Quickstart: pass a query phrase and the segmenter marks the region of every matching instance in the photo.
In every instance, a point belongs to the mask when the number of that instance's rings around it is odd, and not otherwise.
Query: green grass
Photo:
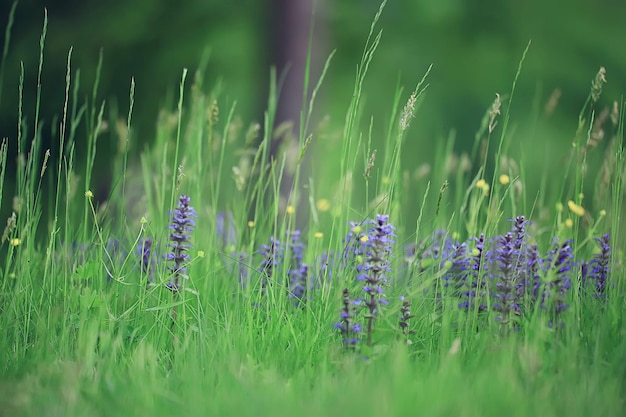
[[[38,104],[32,117],[26,117],[19,101],[17,156],[0,147],[0,189],[6,194],[6,159],[18,158],[14,195],[2,195],[2,212],[15,211],[2,242],[3,267],[0,273],[0,416],[212,415],[334,416],[425,415],[430,416],[623,415],[626,404],[626,346],[622,247],[623,103],[619,103],[615,121],[605,121],[602,147],[593,139],[599,113],[598,80],[578,118],[573,117],[574,145],[549,155],[554,161],[567,161],[564,169],[532,170],[525,168],[546,150],[529,149],[515,141],[515,115],[509,110],[516,82],[523,71],[523,59],[508,91],[486,113],[467,162],[454,152],[453,140],[442,136],[429,167],[417,167],[403,149],[423,102],[430,68],[409,95],[399,85],[388,115],[363,115],[361,103],[367,70],[383,37],[377,22],[385,3],[369,29],[343,126],[315,126],[311,113],[324,80],[311,80],[308,69],[299,130],[294,136],[295,151],[270,154],[276,134],[274,119],[281,83],[273,76],[263,125],[246,124],[237,118],[237,105],[223,99],[221,85],[208,92],[202,73],[182,74],[177,105],[160,113],[155,140],[143,150],[137,163],[129,153],[133,139],[134,81],[130,87],[128,110],[111,112],[126,115],[105,121],[108,105],[99,98],[97,78],[84,102],[79,91],[80,73],[73,70],[69,51],[64,110],[52,132],[59,142],[46,157]],[[613,254],[606,298],[598,299],[580,286],[581,268],[572,271],[573,289],[565,295],[569,308],[558,317],[560,325],[548,327],[549,313],[535,306],[511,329],[477,311],[461,311],[451,297],[440,298],[449,263],[426,265],[427,258],[405,260],[403,245],[422,242],[438,229],[460,242],[484,232],[488,237],[508,231],[510,218],[523,214],[532,221],[530,232],[543,254],[550,248],[552,237],[571,239],[576,261],[590,260],[597,251],[594,239],[610,231]],[[282,240],[299,227],[307,246],[303,256],[314,274],[319,272],[323,252],[343,252],[350,221],[362,222],[378,213],[389,214],[397,235],[387,295],[391,303],[375,319],[372,346],[360,341],[355,351],[343,349],[337,329],[343,288],[359,291],[354,263],[322,279],[302,308],[295,308],[285,285],[289,272],[286,261],[276,266],[269,278],[260,270],[258,250],[272,235]],[[150,286],[137,251],[146,237],[153,239],[156,253],[167,253],[169,215],[181,194],[189,195],[198,215],[184,287],[175,295],[164,286],[173,277],[166,261],[156,257]],[[105,132],[117,141],[111,192],[106,201],[96,201],[92,192],[93,167]],[[236,237],[223,244],[216,219],[220,212],[231,213]],[[410,335],[400,333],[400,295],[411,301]],[[386,124],[386,137],[373,138],[373,124]],[[295,178],[289,194],[280,187],[284,174]],[[568,200],[586,208],[581,217],[569,209]],[[240,285],[240,271],[247,271],[248,285]],[[43,30],[40,58],[42,64],[47,21]],[[76,151],[86,154],[86,162],[76,162]],[[305,174],[305,163],[315,168]]]

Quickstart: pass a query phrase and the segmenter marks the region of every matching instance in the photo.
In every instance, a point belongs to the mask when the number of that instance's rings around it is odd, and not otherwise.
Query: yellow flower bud
[[[330,210],[331,204],[329,200],[325,198],[321,198],[323,199],[319,199],[316,204],[317,209],[321,212],[326,212]]]
[[[582,217],[586,214],[585,209],[581,206],[575,203],[575,202],[571,200],[569,201],[568,202],[568,207],[570,211],[577,215],[577,216]]]

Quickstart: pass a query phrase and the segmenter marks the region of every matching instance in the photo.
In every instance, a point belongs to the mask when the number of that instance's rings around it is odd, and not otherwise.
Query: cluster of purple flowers
[[[244,273],[247,278],[254,276],[259,276],[258,286],[251,286],[259,289],[259,300],[252,305],[259,306],[267,294],[268,289],[276,284],[281,288],[286,288],[287,297],[295,307],[303,307],[312,296],[312,292],[324,282],[333,284],[345,277],[350,277],[351,286],[360,287],[361,297],[350,298],[351,291],[346,287],[343,292],[343,306],[339,322],[334,326],[340,330],[345,347],[354,346],[359,340],[361,325],[356,323],[357,317],[365,321],[367,344],[371,343],[374,322],[378,315],[381,306],[389,303],[385,296],[385,287],[389,279],[393,244],[395,240],[395,227],[389,223],[387,215],[378,215],[376,219],[358,223],[350,223],[350,230],[345,239],[345,246],[340,255],[326,252],[320,256],[320,261],[313,270],[305,260],[305,244],[300,230],[287,231],[284,240],[273,236],[269,238],[268,243],[260,245],[255,254],[258,259],[257,274]],[[229,248],[230,256],[224,257],[225,266],[231,270],[238,257],[235,249],[236,233],[228,220],[232,217],[221,213],[218,217],[218,238],[222,244],[222,250]],[[408,300],[405,309],[400,319],[402,331],[409,334],[408,321],[411,317]],[[247,279],[241,282],[243,288],[253,283]],[[254,261],[249,262],[247,257],[242,255],[248,265],[254,265]],[[249,268],[239,261],[241,271]]]
[[[575,280],[581,277],[582,290],[591,289],[599,296],[605,293],[610,261],[610,238],[608,234],[596,239],[600,248],[599,253],[589,262],[577,262],[574,258],[573,241],[554,238],[548,251],[542,257],[537,245],[528,233],[529,222],[523,215],[510,220],[512,224],[509,232],[486,240],[484,235],[461,242],[454,241],[442,231],[435,232],[431,238],[407,247],[407,262],[408,279],[413,279],[417,276],[442,276],[442,280],[435,281],[435,294],[440,301],[444,296],[457,300],[458,308],[468,311],[493,312],[496,320],[503,325],[513,328],[518,328],[522,319],[537,309],[548,312],[550,325],[556,323],[560,314],[568,308],[568,294]]]
[[[261,296],[264,296],[267,288],[271,282],[284,276],[286,277],[286,281],[285,285],[288,297],[296,307],[301,307],[305,304],[308,292],[312,285],[309,278],[309,268],[308,264],[304,262],[304,253],[306,246],[301,239],[301,230],[294,230],[289,232],[285,243],[271,236],[268,244],[261,245],[257,253],[261,258],[259,266],[259,271],[261,274]]]
[[[598,250],[590,261],[575,260],[572,240],[554,239],[546,252],[542,256],[537,244],[528,232],[530,222],[522,215],[511,220],[511,228],[507,233],[489,238],[483,235],[456,242],[444,231],[436,231],[429,237],[405,248],[404,269],[394,274],[391,269],[396,234],[388,216],[379,214],[376,218],[359,223],[351,223],[342,252],[321,254],[318,263],[311,268],[305,261],[305,244],[300,230],[287,231],[284,239],[272,237],[254,253],[258,259],[256,274],[249,271],[254,262],[246,252],[237,253],[238,239],[232,215],[220,213],[217,218],[217,235],[225,264],[232,273],[238,264],[241,287],[249,285],[252,277],[258,277],[260,301],[265,297],[270,287],[285,288],[288,300],[296,307],[303,307],[312,297],[318,285],[325,283],[342,289],[342,306],[336,328],[346,349],[354,350],[362,339],[370,347],[375,322],[380,315],[381,306],[390,304],[385,294],[390,281],[401,288],[415,280],[432,279],[431,294],[441,309],[448,301],[463,311],[476,313],[480,317],[492,317],[506,329],[520,329],[524,318],[537,311],[547,313],[548,325],[558,324],[560,314],[567,310],[572,285],[580,285],[581,293],[590,292],[601,298],[606,297],[611,255],[610,238],[608,234],[596,239]],[[170,280],[167,285],[173,292],[178,292],[181,279],[185,278],[189,259],[190,237],[195,225],[196,212],[190,205],[189,197],[182,195],[178,202],[178,206],[170,215],[169,253],[165,257],[169,264]],[[156,259],[153,240],[147,237],[138,247],[142,275],[152,283]],[[402,296],[398,321],[399,332],[407,338],[411,333],[409,322],[412,317],[410,300]]]
[[[393,247],[396,238],[394,226],[389,222],[389,216],[378,214],[375,219],[359,223],[351,222],[349,231],[344,241],[345,245],[341,260],[337,268],[347,276],[353,276],[364,294],[360,297],[349,299],[349,288],[343,288],[343,307],[340,314],[340,321],[334,325],[340,331],[344,347],[352,349],[359,340],[360,325],[351,324],[356,314],[363,310],[362,319],[366,321],[365,336],[367,345],[371,347],[374,323],[379,314],[381,305],[388,305],[389,301],[385,296],[385,289],[390,278]],[[408,332],[408,319],[412,317],[407,309],[400,319],[400,326],[403,332]],[[353,312],[351,308],[359,309]],[[327,273],[332,274],[332,270]]]
[[[268,244],[261,245],[258,254],[262,256],[259,271],[267,278],[272,278],[274,271],[282,265],[284,261],[284,248],[280,240],[270,237]]]

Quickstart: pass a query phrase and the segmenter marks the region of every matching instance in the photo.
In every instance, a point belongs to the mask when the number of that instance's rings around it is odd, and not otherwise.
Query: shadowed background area
[[[104,57],[99,96],[107,101],[108,118],[124,118],[128,110],[130,81],[134,77],[136,84],[133,129],[135,151],[151,141],[159,109],[174,109],[182,70],[185,66],[193,74],[203,56],[208,58],[205,86],[223,91],[224,108],[237,101],[237,113],[245,121],[261,121],[268,90],[269,69],[273,65],[286,74],[277,121],[297,120],[301,101],[301,88],[313,0],[242,0],[234,2],[191,0],[181,3],[144,0],[120,1],[21,0],[17,6],[5,68],[0,107],[0,137],[15,138],[20,61],[25,69],[24,110],[30,119],[34,113],[39,42],[45,9],[49,15],[43,72],[42,117],[45,137],[54,117],[62,112],[68,50],[72,47],[72,72],[80,68],[81,92],[86,96],[90,94],[101,49]],[[469,149],[482,117],[496,93],[507,94],[525,46],[532,40],[513,104],[520,124],[542,113],[553,91],[560,90],[560,102],[551,116],[551,124],[539,136],[533,129],[535,140],[549,140],[566,145],[576,129],[572,124],[589,91],[591,81],[601,65],[607,68],[608,83],[602,101],[607,106],[625,90],[626,55],[619,52],[626,35],[622,18],[626,13],[626,3],[616,0],[583,1],[535,0],[521,2],[442,0],[391,0],[379,21],[384,33],[365,82],[364,118],[375,117],[374,133],[385,131],[396,84],[406,86],[402,101],[432,62],[429,91],[411,128],[407,153],[411,156],[412,143],[419,143],[420,156],[413,157],[416,165],[428,158],[435,142],[455,131],[457,148]],[[339,2],[319,0],[316,7],[312,70],[313,81],[319,76],[324,60],[332,50],[337,49],[317,109],[318,118],[330,113],[333,126],[341,126],[352,91],[355,69],[361,55],[370,23],[379,6],[379,1],[345,0]],[[5,31],[12,2],[4,0],[0,6],[0,25]],[[100,169],[106,169],[106,154],[116,145],[104,142],[98,149]],[[527,140],[522,126],[519,140]]]

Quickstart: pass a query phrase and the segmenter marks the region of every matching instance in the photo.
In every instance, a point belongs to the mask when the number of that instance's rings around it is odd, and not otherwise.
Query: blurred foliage
[[[626,3],[616,0],[601,0],[597,2],[552,0],[545,1],[531,0],[522,2],[445,0],[436,2],[425,0],[392,1],[388,3],[382,18],[383,40],[371,69],[368,88],[378,104],[391,103],[397,76],[401,75],[401,83],[410,91],[431,62],[434,68],[429,78],[430,88],[427,104],[420,109],[421,116],[416,124],[429,123],[428,132],[457,127],[462,130],[470,128],[469,132],[461,132],[462,139],[471,140],[483,114],[490,105],[496,92],[504,94],[510,91],[512,81],[523,51],[528,42],[533,41],[523,69],[514,104],[528,111],[535,100],[540,100],[542,106],[555,88],[562,89],[560,106],[570,123],[578,113],[589,91],[591,81],[601,65],[607,68],[609,82],[605,89],[607,104],[619,99],[626,88],[626,78],[620,76],[626,68],[626,56],[619,51],[626,32],[622,17],[626,11]],[[328,78],[338,86],[350,82],[355,64],[359,60],[366,25],[378,6],[378,1],[368,1],[366,7],[358,0],[335,1],[329,16],[329,26],[333,32],[333,45],[338,48],[335,75]],[[569,124],[568,132],[576,128]]]
[[[266,13],[260,1],[248,0],[231,3],[215,1],[187,1],[182,5],[178,3],[143,0],[128,2],[116,0],[106,2],[90,0],[81,1],[53,0],[42,2],[35,0],[20,0],[17,10],[4,85],[4,95],[12,99],[3,101],[3,126],[7,126],[7,114],[14,119],[20,61],[24,62],[27,78],[27,106],[33,106],[36,79],[39,43],[45,8],[48,14],[48,28],[43,76],[44,93],[43,98],[44,115],[58,113],[62,105],[64,84],[68,51],[72,47],[72,68],[81,70],[81,82],[86,95],[90,90],[95,74],[99,53],[103,49],[104,63],[100,86],[100,97],[117,101],[123,114],[128,107],[131,76],[136,80],[135,107],[135,125],[148,132],[152,131],[158,109],[166,105],[165,97],[177,91],[183,68],[189,68],[192,74],[203,54],[210,53],[210,66],[207,76],[209,86],[217,84],[221,79],[228,86],[226,93],[231,101],[237,99],[243,112],[249,114],[260,105],[256,92],[266,80],[270,63],[265,58],[262,46],[267,40],[263,38]],[[2,1],[1,12],[3,34],[12,1]]]
[[[538,1],[390,0],[380,22],[384,32],[365,87],[365,121],[373,114],[376,124],[374,132],[382,132],[386,127],[396,84],[404,85],[403,101],[430,64],[434,64],[426,100],[412,126],[409,140],[426,143],[426,150],[454,128],[461,147],[470,147],[484,113],[497,93],[507,95],[525,45],[532,40],[513,105],[521,125],[539,117],[552,91],[562,89],[560,103],[544,136],[561,144],[571,139],[576,127],[574,123],[599,66],[606,66],[608,82],[602,102],[608,105],[625,91],[626,56],[621,51],[626,3],[618,0],[556,0]],[[275,62],[277,45],[274,38],[278,0],[241,0],[234,2],[211,0],[188,0],[181,2],[143,0],[121,1],[21,0],[18,7],[6,69],[0,114],[1,136],[14,137],[19,63],[23,60],[26,72],[25,105],[29,116],[34,106],[39,41],[45,6],[49,19],[43,75],[43,116],[48,124],[52,115],[61,112],[68,48],[73,47],[73,69],[81,68],[81,82],[86,96],[91,88],[100,49],[104,50],[104,66],[99,94],[123,115],[127,112],[130,78],[136,79],[134,131],[141,143],[150,142],[159,108],[173,108],[183,66],[193,72],[204,53],[211,51],[205,84],[209,88],[220,84],[227,107],[236,99],[238,112],[244,120],[262,120],[270,68]],[[319,114],[332,114],[333,126],[340,126],[351,94],[355,68],[359,61],[371,19],[379,7],[379,0],[319,0],[317,31],[321,46],[315,49],[313,78],[318,74],[326,54],[337,48],[318,109]],[[0,24],[5,28],[11,1],[3,0],[0,9]]]

